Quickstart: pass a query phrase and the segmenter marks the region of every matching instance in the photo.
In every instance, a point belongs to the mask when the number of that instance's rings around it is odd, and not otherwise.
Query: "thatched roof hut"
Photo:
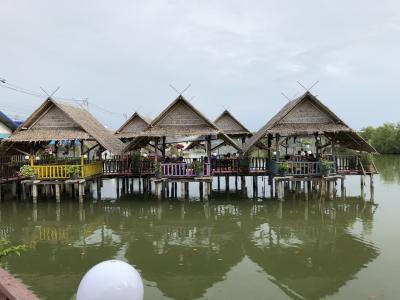
[[[236,118],[227,110],[224,110],[220,116],[218,116],[214,122],[221,130],[229,136],[235,138],[246,137],[251,135],[251,132]]]
[[[271,119],[256,133],[249,139],[243,147],[243,153],[247,152],[263,138],[268,135],[293,136],[320,134],[327,136],[329,138],[335,138],[336,143],[346,148],[373,153],[377,151],[370,145],[359,135],[353,130],[317,98],[308,91],[301,96],[289,102]]]
[[[142,131],[132,142],[127,145],[124,151],[128,151],[139,148],[146,144],[153,139],[167,137],[188,137],[201,136],[205,137],[209,136],[222,139],[237,149],[240,149],[233,140],[224,133],[220,128],[210,121],[189,102],[181,94],[162,112],[153,120],[146,130]]]
[[[91,115],[87,110],[81,107],[69,105],[55,100],[49,97],[38,109],[34,111],[22,125],[8,138],[3,141],[9,143],[43,143],[53,141],[79,140],[84,141],[95,142],[105,149],[115,154],[119,154],[123,151],[124,144]]]
[[[151,124],[151,120],[150,119],[143,116],[136,112],[115,132],[116,136],[121,139],[131,139],[136,137]]]

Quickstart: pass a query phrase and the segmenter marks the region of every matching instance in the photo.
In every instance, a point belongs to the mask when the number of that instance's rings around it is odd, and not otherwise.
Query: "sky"
[[[226,108],[252,131],[258,130],[288,101],[281,93],[291,98],[304,92],[298,81],[308,88],[316,82],[320,82],[310,90],[349,125],[355,129],[400,121],[399,87],[400,73],[400,1],[343,0],[312,0],[308,1],[288,0],[265,1],[211,0],[82,1],[0,0],[0,79],[5,79],[9,87],[21,87],[44,96],[35,96],[24,94],[0,86],[0,109],[13,116],[26,117],[46,99],[40,87],[50,93],[60,86],[55,97],[71,99],[88,99],[88,108],[106,127],[116,129],[135,111],[154,119],[177,95],[170,85],[181,91],[191,84],[183,95],[212,121]]]

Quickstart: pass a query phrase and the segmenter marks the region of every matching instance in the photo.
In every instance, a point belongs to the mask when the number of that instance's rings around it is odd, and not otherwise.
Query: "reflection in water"
[[[398,155],[385,155],[383,156],[377,156],[374,160],[375,163],[380,173],[380,177],[384,182],[391,183],[400,183],[400,156]]]
[[[311,200],[307,202],[298,200],[282,202],[276,201],[259,202],[239,201],[192,202],[120,200],[114,203],[106,202],[79,204],[67,202],[59,204],[43,203],[33,206],[27,203],[18,203],[18,210],[14,215],[12,203],[2,203],[0,233],[2,238],[8,238],[15,242],[22,240],[30,249],[20,257],[10,257],[7,267],[33,289],[41,297],[49,299],[72,299],[81,277],[93,264],[115,257],[126,260],[137,267],[148,284],[145,289],[158,289],[166,297],[177,299],[199,299],[218,282],[225,281],[227,272],[248,258],[265,272],[273,283],[292,299],[319,299],[335,293],[380,253],[372,243],[361,238],[372,229],[375,206],[356,197],[326,202]],[[261,290],[257,298],[264,298]],[[245,278],[249,283],[253,278]]]

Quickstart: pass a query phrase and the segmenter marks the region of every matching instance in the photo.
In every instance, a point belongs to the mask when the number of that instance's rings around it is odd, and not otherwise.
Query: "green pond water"
[[[129,262],[140,271],[145,287],[145,299],[378,299],[400,299],[400,233],[400,156],[378,157],[376,164],[381,174],[375,177],[375,188],[372,196],[369,191],[369,179],[365,191],[361,191],[359,177],[347,177],[346,182],[346,195],[340,195],[332,202],[312,195],[307,202],[302,195],[288,194],[284,202],[273,199],[248,199],[233,191],[229,193],[214,193],[210,202],[196,201],[196,193],[191,201],[146,199],[137,194],[125,196],[115,200],[115,180],[104,181],[103,200],[88,200],[81,206],[74,200],[64,200],[58,206],[53,199],[40,199],[36,207],[29,201],[7,200],[0,204],[0,236],[16,243],[25,243],[29,249],[19,257],[12,256],[3,261],[7,269],[21,280],[43,299],[74,299],[79,282],[84,273],[97,263],[109,259],[118,259]]]

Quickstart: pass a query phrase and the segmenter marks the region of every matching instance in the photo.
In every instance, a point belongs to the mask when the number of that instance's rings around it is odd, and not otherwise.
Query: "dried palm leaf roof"
[[[129,151],[133,149],[144,145],[150,138],[169,137],[179,137],[208,136],[218,136],[229,144],[239,150],[241,148],[216,125],[210,121],[188,101],[181,95],[164,110],[153,120],[146,130],[142,131],[125,149],[125,151]]]
[[[124,147],[124,144],[91,115],[85,108],[62,103],[49,97],[40,107],[31,114],[28,118],[9,138],[5,139],[5,142],[22,143],[51,141],[52,140],[87,140],[95,141],[105,149],[115,154],[120,154]]]
[[[120,138],[133,138],[137,136],[151,124],[151,120],[148,118],[143,116],[136,112],[114,133]]]
[[[335,136],[338,142],[347,148],[360,151],[364,151],[376,154],[376,150],[370,145],[359,135],[346,124],[324,104],[308,91],[301,96],[289,102],[257,132],[247,141],[243,147],[243,152],[247,152],[259,141],[265,136],[269,134],[278,134],[282,136],[297,135],[305,135],[317,133],[324,134],[330,137]]]
[[[230,136],[247,136],[251,135],[251,132],[236,118],[227,110],[224,110],[220,116],[216,118],[214,122],[217,126],[227,134]]]

